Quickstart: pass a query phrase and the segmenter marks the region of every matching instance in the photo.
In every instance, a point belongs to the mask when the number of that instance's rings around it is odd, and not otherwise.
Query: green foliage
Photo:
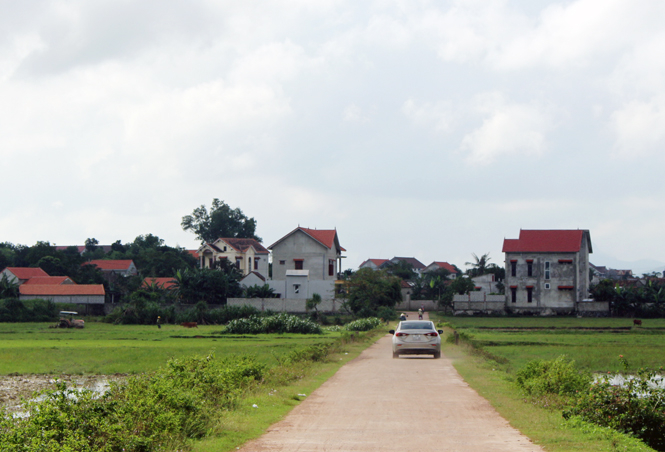
[[[0,450],[28,452],[128,451],[145,452],[174,450],[183,446],[188,438],[202,438],[213,426],[216,413],[234,407],[242,391],[253,386],[264,377],[266,367],[247,356],[224,360],[216,360],[210,355],[183,360],[172,360],[157,372],[130,378],[125,385],[114,384],[106,394],[98,398],[90,391],[77,392],[60,383],[56,390],[45,391],[43,401],[29,402],[28,407],[29,417],[14,418],[5,414],[0,421]]]
[[[413,268],[413,265],[404,260],[400,260],[396,262],[387,262],[382,266],[388,274],[398,277],[403,280],[410,281],[416,278],[417,274]]]
[[[284,313],[275,315],[262,317],[256,315],[245,318],[230,321],[226,327],[226,333],[231,334],[255,334],[284,333],[313,334],[322,334],[322,328],[316,323],[306,319]]]
[[[377,317],[386,321],[389,321],[396,320],[398,316],[397,313],[394,308],[386,307],[382,307],[377,310]]]
[[[238,297],[243,293],[239,283],[241,275],[236,268],[225,260],[219,262],[219,268],[213,269],[206,268],[200,269],[190,269],[178,270],[174,278],[175,282],[175,292],[178,298],[184,303],[189,304],[193,304],[202,300],[212,304],[225,304],[228,297]]]
[[[635,286],[623,286],[612,280],[607,279],[601,281],[596,285],[591,287],[590,293],[593,298],[598,301],[606,301],[610,302],[612,311],[618,315],[623,316],[634,316],[651,318],[658,317],[665,317],[665,283],[651,279],[646,280],[645,285]]]
[[[471,278],[462,276],[459,276],[451,282],[449,286],[453,294],[458,294],[463,295],[475,290],[475,284]]]
[[[375,317],[367,317],[369,318],[364,318],[353,321],[345,325],[344,329],[348,331],[368,331],[377,327],[381,325],[382,323],[380,319]]]
[[[627,379],[624,385],[614,385],[610,383],[610,379],[614,375],[609,375],[594,384],[585,392],[581,392],[571,407],[564,411],[564,418],[575,416],[587,421],[638,437],[651,447],[659,451],[665,451],[665,389],[659,386],[662,382],[663,377],[648,369],[640,369],[636,377]]]
[[[189,230],[195,233],[198,239],[204,242],[212,242],[219,238],[251,238],[260,242],[263,240],[255,234],[257,223],[254,218],[247,218],[239,208],[233,209],[223,201],[216,198],[212,201],[211,208],[209,214],[204,204],[195,209],[191,215],[187,215],[182,218],[181,226],[185,231]]]
[[[163,305],[153,300],[138,300],[136,295],[132,293],[131,302],[117,307],[108,315],[104,318],[104,322],[119,324],[131,324],[154,325],[158,316],[162,319],[164,324],[174,323],[179,324],[186,322],[196,322],[203,324],[221,325],[233,320],[260,314],[256,308],[249,306],[224,306],[214,309],[208,309],[207,305],[198,304],[187,309],[176,309],[176,305]]]
[[[46,322],[58,320],[58,309],[54,303],[50,301],[40,299],[30,300],[23,302],[16,298],[8,298],[4,299],[0,299],[0,322]]]
[[[474,258],[474,262],[466,262],[465,265],[473,267],[471,269],[467,270],[467,274],[471,277],[479,276],[484,275],[487,271],[488,263],[491,258],[489,257],[489,253],[484,254],[479,258],[475,253],[471,253]]]
[[[366,268],[363,268],[354,273],[348,281],[348,289],[349,293],[344,306],[348,311],[359,317],[376,317],[378,310],[382,307],[394,308],[397,303],[401,301],[401,287],[399,278],[388,274],[382,270],[378,271]]]
[[[312,298],[306,300],[306,309],[309,310],[313,310],[311,309],[318,311],[318,306],[322,301],[321,295],[317,293],[313,293]]]
[[[581,373],[576,369],[574,361],[568,359],[565,355],[561,355],[554,360],[549,361],[545,360],[538,360],[529,362],[526,366],[518,371],[516,375],[516,383],[520,389],[529,395],[536,396],[540,396],[548,394],[554,394],[564,396],[570,396],[574,395],[579,391],[585,391],[589,387],[591,380],[590,374],[585,373]]]
[[[250,286],[244,289],[243,294],[243,298],[273,298],[276,296],[274,290],[267,284],[262,286],[256,285]]]
[[[0,280],[0,299],[7,298],[17,298],[19,295],[19,282],[12,281],[8,278],[6,274],[3,274]]]

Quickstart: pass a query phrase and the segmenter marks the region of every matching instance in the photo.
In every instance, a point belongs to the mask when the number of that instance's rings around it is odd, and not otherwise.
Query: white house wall
[[[295,270],[295,263],[294,259],[303,259],[303,270],[309,270],[310,281],[319,280],[323,280],[334,281],[337,276],[337,257],[336,250],[328,248],[301,231],[297,231],[272,247],[273,273],[272,278],[275,280],[284,280],[286,276],[286,270]],[[333,260],[333,275],[329,275],[329,261]]]

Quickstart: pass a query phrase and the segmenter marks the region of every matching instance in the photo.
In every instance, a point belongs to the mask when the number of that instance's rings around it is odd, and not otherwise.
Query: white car
[[[436,330],[433,322],[425,320],[400,321],[396,330],[389,330],[393,334],[392,343],[392,348],[393,358],[397,358],[402,354],[427,354],[434,355],[435,360],[441,357],[441,338],[442,330]]]

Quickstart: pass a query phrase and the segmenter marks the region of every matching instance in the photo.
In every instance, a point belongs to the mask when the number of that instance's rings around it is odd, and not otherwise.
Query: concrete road
[[[275,424],[261,437],[244,445],[241,451],[383,451],[417,452],[422,451],[455,451],[474,452],[503,451],[510,452],[543,450],[511,426],[481,397],[465,383],[446,357],[436,360],[428,356],[412,356],[393,359],[391,351],[391,335],[386,335],[341,369],[297,407],[282,421]]]

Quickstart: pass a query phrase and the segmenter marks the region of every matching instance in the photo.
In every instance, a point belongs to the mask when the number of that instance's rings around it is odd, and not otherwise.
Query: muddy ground
[[[111,381],[123,382],[127,377],[127,375],[119,374],[117,375],[91,375],[87,376],[75,375],[29,375],[7,376],[0,376],[0,406],[11,412],[20,410],[22,399],[28,400],[38,391],[46,389],[55,389],[55,380],[65,381],[68,387],[75,388],[83,388],[101,392],[105,391],[108,388]]]

